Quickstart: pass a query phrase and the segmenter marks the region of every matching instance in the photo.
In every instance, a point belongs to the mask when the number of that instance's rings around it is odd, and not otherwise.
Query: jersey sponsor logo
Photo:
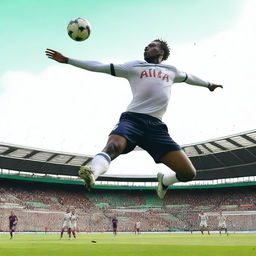
[[[160,70],[153,69],[149,69],[147,70],[143,70],[140,75],[140,79],[142,79],[148,77],[152,77],[160,79],[164,81],[169,82],[169,75],[164,73]]]

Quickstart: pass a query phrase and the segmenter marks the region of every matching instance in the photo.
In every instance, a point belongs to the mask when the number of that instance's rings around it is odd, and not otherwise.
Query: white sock
[[[177,182],[181,182],[177,179],[176,174],[175,172],[171,172],[170,174],[164,174],[162,181],[165,186],[168,186],[173,184]]]
[[[104,152],[101,152],[96,155],[95,155],[90,164],[91,167],[94,175],[95,180],[101,175],[105,173],[108,169],[110,165],[111,159],[109,155]]]

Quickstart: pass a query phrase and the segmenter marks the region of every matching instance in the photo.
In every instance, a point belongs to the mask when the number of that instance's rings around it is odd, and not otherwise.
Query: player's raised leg
[[[106,172],[109,168],[111,161],[113,160],[122,153],[126,146],[127,142],[125,138],[119,135],[117,135],[113,134],[109,136],[107,144],[104,148],[103,151],[95,155],[93,159],[85,166],[81,166],[79,172],[79,176],[84,180],[85,184],[85,185],[88,189],[92,187],[94,185],[95,181],[98,177]]]
[[[185,182],[190,181],[195,177],[196,173],[196,171],[193,165],[185,153],[181,150],[178,150],[174,151],[170,151],[165,154],[159,161],[169,167],[172,171],[168,174],[164,174],[160,172],[157,175],[158,180],[158,184],[157,193],[160,199],[163,199],[167,191],[169,186],[177,182]]]

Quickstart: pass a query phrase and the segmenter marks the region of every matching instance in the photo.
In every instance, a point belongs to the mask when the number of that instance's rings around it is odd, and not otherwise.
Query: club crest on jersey
[[[142,71],[140,75],[140,79],[142,79],[148,77],[153,77],[158,78],[162,80],[166,80],[164,81],[169,82],[169,75],[164,73],[160,70],[153,69],[150,69]]]

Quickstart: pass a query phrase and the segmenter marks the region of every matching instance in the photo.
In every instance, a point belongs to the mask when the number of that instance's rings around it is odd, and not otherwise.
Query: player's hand
[[[60,53],[54,50],[47,48],[45,52],[45,53],[47,56],[49,58],[61,63],[66,63],[68,62],[68,58],[63,55]]]
[[[221,85],[214,84],[210,84],[208,87],[209,90],[212,91],[213,91],[217,88],[223,88],[223,86]]]

